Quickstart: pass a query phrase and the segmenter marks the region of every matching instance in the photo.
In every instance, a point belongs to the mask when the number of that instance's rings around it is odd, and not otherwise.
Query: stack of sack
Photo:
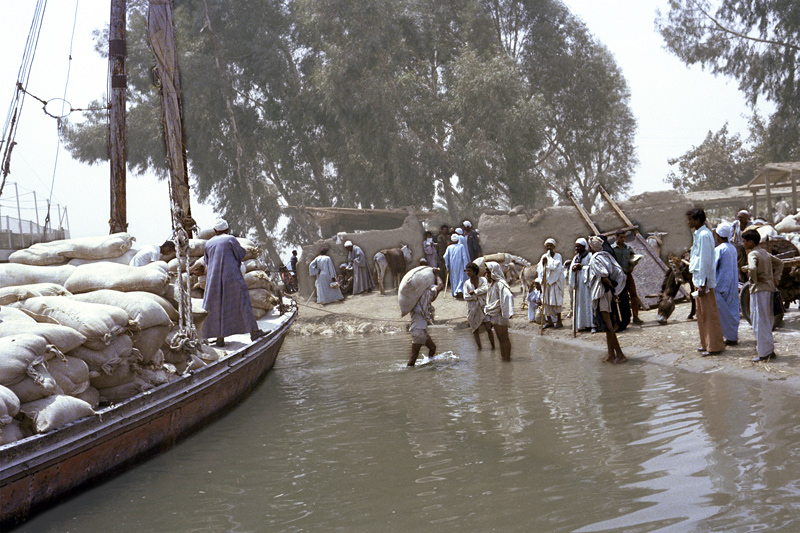
[[[14,252],[9,258],[9,262],[20,264],[40,266],[59,265],[68,263],[75,266],[89,262],[101,260],[128,264],[135,253],[131,250],[133,239],[128,233],[117,233],[109,235],[61,240],[35,244],[28,248]]]

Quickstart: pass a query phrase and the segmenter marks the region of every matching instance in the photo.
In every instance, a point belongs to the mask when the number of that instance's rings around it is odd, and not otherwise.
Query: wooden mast
[[[125,60],[126,56],[126,0],[111,0],[111,7],[109,31],[109,70],[111,85],[111,91],[109,105],[109,137],[108,141],[110,165],[110,233],[127,232],[126,191],[126,91],[127,84]]]
[[[190,197],[184,123],[183,119],[176,43],[174,29],[172,0],[149,0],[148,25],[150,44],[156,60],[156,82],[159,87],[163,125],[167,156],[166,161],[170,176],[170,193],[172,204],[174,225],[182,227],[190,238],[197,223],[191,218]]]

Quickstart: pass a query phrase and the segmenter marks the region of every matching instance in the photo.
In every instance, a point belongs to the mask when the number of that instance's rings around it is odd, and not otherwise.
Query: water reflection
[[[601,364],[602,352],[583,353],[538,337],[513,336],[514,360],[504,365],[495,351],[476,352],[471,335],[435,330],[436,343],[452,352],[411,371],[404,367],[409,341],[404,335],[343,339],[288,338],[278,364],[262,386],[235,411],[174,449],[28,523],[22,531],[106,530],[111,522],[115,531],[168,530],[172,531],[463,530],[542,531],[746,531],[758,529],[796,530],[800,490],[798,400],[792,395],[718,375],[696,375],[635,361],[623,366]]]

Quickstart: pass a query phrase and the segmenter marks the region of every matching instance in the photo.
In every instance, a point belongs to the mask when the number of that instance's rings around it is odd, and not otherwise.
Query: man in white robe
[[[333,261],[327,254],[329,249],[324,247],[320,249],[319,255],[309,264],[309,276],[316,276],[315,284],[317,296],[317,303],[324,305],[344,298],[337,282],[337,275]]]
[[[484,309],[486,302],[489,285],[487,279],[481,275],[478,266],[474,263],[470,262],[466,268],[468,278],[464,283],[464,299],[467,304],[467,319],[474,336],[478,349],[482,350],[482,344],[479,335],[482,329],[487,332],[492,349],[496,348],[492,331],[492,326],[490,318],[486,316]]]
[[[562,256],[555,251],[556,241],[552,238],[548,238],[545,242],[546,252],[542,256],[537,267],[538,276],[542,281],[544,314],[547,321],[545,328],[552,327],[559,328],[563,327],[561,312],[563,304],[565,275]],[[555,325],[551,317],[556,316]]]
[[[373,282],[364,252],[359,246],[354,244],[349,240],[345,242],[345,247],[348,252],[348,266],[352,268],[353,272],[353,296],[364,292],[371,292],[373,287]]]
[[[151,263],[161,260],[162,256],[174,256],[176,249],[174,242],[170,240],[166,240],[162,245],[147,245],[143,247],[134,255],[129,264],[131,266],[145,266]]]
[[[615,332],[616,325],[613,318],[613,311],[614,299],[625,289],[625,275],[611,252],[603,250],[604,240],[598,236],[592,236],[589,241],[590,249],[593,253],[589,266],[590,274],[590,284],[592,293],[593,311],[601,320],[600,329],[605,329],[607,346],[607,356],[603,362],[620,364],[628,361],[622,350]]]
[[[501,359],[506,362],[511,361],[511,346],[509,334],[510,319],[514,314],[513,294],[503,274],[502,269],[498,263],[491,261],[486,263],[485,277],[489,283],[489,288],[484,312],[490,319],[498,340],[500,348]]]
[[[594,325],[590,280],[590,273],[589,264],[591,260],[591,254],[588,250],[588,244],[585,238],[579,238],[575,244],[575,254],[570,268],[568,281],[573,290],[574,306],[575,312],[573,318],[575,322],[574,328],[578,331],[589,331]]]

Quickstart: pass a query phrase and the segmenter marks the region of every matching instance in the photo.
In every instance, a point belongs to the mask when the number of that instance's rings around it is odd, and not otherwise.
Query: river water
[[[19,531],[73,532],[212,531],[670,531],[796,531],[800,529],[800,400],[790,393],[715,374],[695,374],[634,360],[626,365],[601,364],[602,352],[583,353],[540,337],[512,334],[513,362],[501,363],[497,352],[476,350],[470,333],[433,328],[432,334],[444,354],[410,371],[403,366],[411,343],[406,334],[350,338],[288,337],[273,371],[253,394],[232,412],[171,450],[27,522]]]

